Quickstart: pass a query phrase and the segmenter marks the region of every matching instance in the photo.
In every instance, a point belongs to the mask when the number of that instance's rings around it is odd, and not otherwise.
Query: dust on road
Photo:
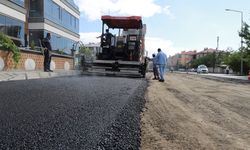
[[[150,80],[148,90],[146,97],[146,104],[144,112],[142,114],[141,129],[142,127],[141,150],[152,150],[185,149],[210,149],[208,150],[219,149],[231,150],[240,149],[250,149],[250,84],[241,84],[211,80],[195,75],[168,73],[166,79],[166,83],[161,83],[154,80]]]

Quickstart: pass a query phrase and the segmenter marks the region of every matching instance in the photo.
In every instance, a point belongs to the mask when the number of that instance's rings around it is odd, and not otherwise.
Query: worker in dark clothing
[[[103,52],[108,58],[108,59],[112,59],[114,58],[114,54],[113,47],[114,46],[112,42],[113,34],[109,32],[109,29],[106,29],[106,33],[102,35],[104,36],[103,37],[102,41],[103,40],[102,42]]]
[[[104,39],[105,45],[109,46],[110,47],[112,43],[111,42],[113,36],[109,31],[109,29],[106,29],[106,33],[104,35]]]
[[[159,73],[158,69],[157,62],[155,55],[156,54],[152,54],[153,59],[152,57],[153,66],[153,70],[154,76],[153,80],[159,80]]]
[[[42,44],[45,49],[44,50],[44,71],[47,72],[52,72],[54,71],[50,70],[50,66],[52,54],[52,49],[50,41],[51,37],[50,33],[47,33],[46,37],[44,38]]]

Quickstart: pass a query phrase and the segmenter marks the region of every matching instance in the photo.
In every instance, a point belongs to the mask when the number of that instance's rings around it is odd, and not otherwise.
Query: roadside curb
[[[32,79],[49,78],[57,77],[68,76],[74,76],[81,75],[81,71],[79,70],[68,70],[70,71],[55,70],[54,72],[50,72],[36,71],[10,71],[12,72],[6,71],[1,71],[0,74],[0,82],[3,81],[10,81],[27,80]]]
[[[183,72],[176,72],[174,73],[185,74],[190,75],[197,76],[207,79],[221,81],[237,82],[238,83],[250,83],[249,79],[248,81],[247,78],[236,78],[236,76],[225,76],[227,77],[223,76],[209,75],[210,74],[203,75],[199,75],[191,73]]]
[[[212,76],[200,76],[203,78],[212,80],[221,81],[225,81],[239,83],[244,83],[242,84],[246,83],[246,84],[250,83],[250,81],[249,80],[239,79],[231,78],[227,78]]]

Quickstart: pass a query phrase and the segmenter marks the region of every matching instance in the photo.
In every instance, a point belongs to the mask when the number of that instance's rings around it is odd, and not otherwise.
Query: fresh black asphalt
[[[140,113],[144,104],[144,92],[147,84],[145,79],[114,78],[108,77],[78,76],[80,77],[68,77],[20,81],[0,82],[0,149],[79,149],[87,150],[104,149],[139,149],[140,143]]]

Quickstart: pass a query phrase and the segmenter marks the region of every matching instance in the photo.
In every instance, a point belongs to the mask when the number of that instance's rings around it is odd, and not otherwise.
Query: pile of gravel
[[[145,103],[144,93],[146,89],[146,84],[142,84],[131,96],[128,103],[125,106],[119,115],[117,115],[116,120],[112,124],[107,130],[100,140],[98,145],[93,149],[102,150],[135,150],[139,149],[140,145],[140,138],[141,134],[140,123],[140,113],[141,113]]]

